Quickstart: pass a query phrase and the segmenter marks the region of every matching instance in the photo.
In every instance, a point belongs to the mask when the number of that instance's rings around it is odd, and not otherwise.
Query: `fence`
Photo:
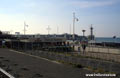
[[[96,46],[88,46],[86,49],[87,52],[95,52],[108,53],[116,54],[120,54],[120,48],[116,48],[108,47]]]
[[[39,51],[35,50],[37,51],[33,51],[29,50],[31,51],[21,51],[28,54],[37,56],[53,60],[60,61],[71,64],[82,65],[80,66],[90,67],[96,70],[102,70],[106,72],[112,72],[118,74],[120,74],[120,69],[119,71],[120,67],[119,63],[111,62],[101,60],[91,59],[93,58],[88,58],[80,56],[75,56],[75,54],[71,53],[73,54],[67,53],[63,53],[51,52],[43,51]]]
[[[112,52],[111,48],[94,47],[89,46],[89,48],[88,46],[83,54],[82,48],[81,51],[77,52],[58,52],[60,51],[56,52],[50,51],[49,50],[47,51],[43,50],[45,51],[42,51],[40,46],[37,44],[33,44],[21,43],[17,42],[16,44],[12,44],[11,48],[12,48],[21,52],[22,52],[33,55],[42,57],[47,58],[52,60],[63,61],[67,63],[77,64],[81,64],[80,65],[88,67],[89,66],[95,69],[100,68],[100,69],[104,69],[106,71],[118,73],[120,74],[120,67],[119,63],[116,62],[120,62],[120,56],[119,52],[117,53]],[[107,60],[109,61],[104,61]]]
[[[25,50],[24,51],[32,50],[36,51],[34,50],[41,51],[39,50],[46,51],[50,51],[57,52],[61,53],[66,53],[73,56],[79,56],[77,57],[82,56],[84,57],[98,59],[105,60],[113,62],[113,61],[116,62],[120,62],[120,49],[118,48],[103,47],[99,46],[87,46],[87,47],[84,53],[83,52],[82,46],[80,50],[81,51],[75,52],[69,52],[68,49],[66,49],[64,50],[64,48],[58,48],[60,49],[56,48],[56,49],[44,47],[45,48],[42,47],[41,49],[41,46],[37,43],[26,43],[14,42],[16,43],[12,43],[11,48],[18,50],[23,50],[21,51]],[[63,50],[65,51],[63,52],[63,51]]]
[[[88,46],[86,49],[86,51],[84,55],[85,56],[93,57],[94,58],[106,60],[111,61],[120,62],[120,49],[118,48],[102,47],[98,46],[100,47],[96,46]]]

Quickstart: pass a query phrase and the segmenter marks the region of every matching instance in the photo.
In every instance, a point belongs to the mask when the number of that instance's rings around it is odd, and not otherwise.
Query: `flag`
[[[28,25],[25,26],[28,27]]]
[[[28,26],[24,21],[24,26],[28,27]]]
[[[79,21],[78,17],[77,19],[76,17],[76,21]]]

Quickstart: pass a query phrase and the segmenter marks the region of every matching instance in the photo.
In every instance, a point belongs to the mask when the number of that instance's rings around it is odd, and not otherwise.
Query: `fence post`
[[[98,48],[98,53],[99,51],[99,46]]]
[[[24,42],[25,44],[24,51],[26,51],[26,42]]]
[[[88,52],[90,52],[90,44],[89,47]]]
[[[37,45],[37,50],[39,50],[39,41]]]
[[[19,40],[18,42],[18,52],[19,50]]]
[[[108,48],[108,54],[109,52],[109,46]]]
[[[93,51],[93,44],[92,46],[92,53]]]
[[[12,39],[11,41],[11,50],[12,48]]]
[[[108,60],[110,60],[109,54],[110,54],[109,50],[109,46],[108,49]]]

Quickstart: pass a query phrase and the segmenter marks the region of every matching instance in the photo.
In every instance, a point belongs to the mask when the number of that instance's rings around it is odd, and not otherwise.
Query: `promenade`
[[[67,65],[55,62],[55,61],[48,60],[40,57],[39,58],[37,57],[26,54],[20,53],[16,51],[14,51],[7,49],[1,49],[0,47],[0,61],[2,65],[1,64],[1,68],[2,68],[12,75],[16,78],[86,78],[85,75],[87,72],[88,74],[92,73],[94,73],[89,70],[87,70],[83,68],[75,68],[69,65]],[[97,77],[90,77],[93,78],[99,78]]]

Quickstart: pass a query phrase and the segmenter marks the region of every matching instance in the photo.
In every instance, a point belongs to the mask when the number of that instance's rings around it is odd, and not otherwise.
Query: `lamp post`
[[[48,36],[50,33],[51,27],[50,29],[49,24],[47,29],[48,31]]]
[[[85,31],[87,30],[82,30],[83,34],[83,38],[85,35]]]
[[[75,46],[74,40],[75,42],[75,22],[78,21],[79,21],[77,17],[76,19],[75,13],[74,11],[73,16],[73,51]]]
[[[75,39],[75,22],[80,20],[75,16],[75,11],[73,14],[73,42]]]
[[[28,27],[28,26],[24,21],[24,36],[26,33],[26,27]]]
[[[85,43],[85,37],[84,39],[85,35],[85,31],[87,30],[82,30],[83,34],[83,41],[82,42],[83,54],[85,53],[86,44]]]

